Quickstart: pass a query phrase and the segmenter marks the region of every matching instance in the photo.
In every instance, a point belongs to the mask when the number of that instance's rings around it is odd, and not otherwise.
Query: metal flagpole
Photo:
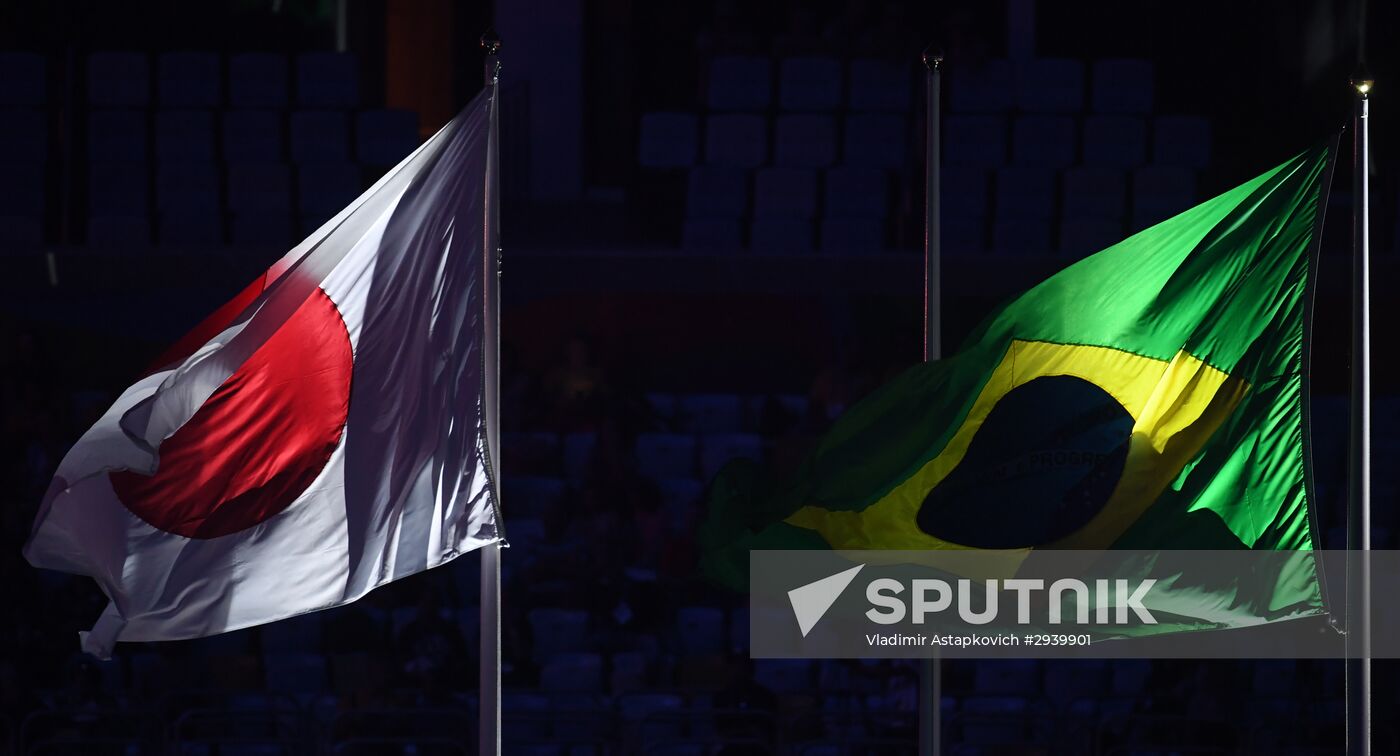
[[[1369,178],[1369,97],[1373,84],[1369,77],[1359,73],[1351,82],[1355,95],[1353,169],[1353,242],[1352,345],[1347,545],[1348,551],[1347,589],[1346,735],[1348,756],[1369,756],[1371,752],[1371,575],[1369,554],[1371,530],[1370,507],[1370,437],[1371,423],[1370,378]]]
[[[940,106],[942,54],[929,47],[923,54],[923,61],[927,70],[926,81],[926,195],[925,218],[926,223],[925,258],[924,360],[929,361],[939,359],[941,355],[941,266],[940,164],[941,126]]]
[[[941,357],[941,266],[940,170],[941,126],[940,110],[942,54],[930,47],[922,53],[926,70],[926,129],[925,222],[924,360],[929,362]],[[920,686],[918,698],[918,753],[922,756],[937,756],[941,751],[941,659],[935,654],[921,661]]]
[[[499,451],[499,352],[500,330],[500,251],[497,245],[498,201],[497,190],[498,174],[499,52],[502,42],[489,30],[480,40],[485,53],[485,86],[491,89],[484,196],[483,255],[486,261],[484,304],[487,314],[486,373],[484,377],[488,391],[484,401],[486,440],[486,448],[491,452]],[[497,756],[501,753],[500,596],[500,542],[481,547],[479,727],[478,755]],[[499,468],[495,467],[491,478],[499,491]],[[499,458],[488,457],[488,465],[499,465]]]

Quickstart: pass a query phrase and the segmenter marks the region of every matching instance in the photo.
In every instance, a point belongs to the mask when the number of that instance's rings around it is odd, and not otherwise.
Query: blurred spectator
[[[396,641],[396,654],[400,661],[400,671],[408,683],[415,685],[422,695],[422,703],[446,703],[449,699],[448,692],[467,676],[467,648],[456,623],[446,618],[437,589],[429,581],[423,581],[416,615],[401,631]]]
[[[584,430],[593,428],[601,417],[603,407],[605,371],[597,361],[591,341],[583,335],[577,335],[569,339],[565,347],[561,362],[550,369],[545,380],[545,390],[554,408],[553,417],[562,427],[573,430]]]
[[[731,744],[723,746],[719,752],[725,756],[755,756],[772,753],[770,744],[774,737],[773,718],[778,708],[778,699],[774,693],[756,681],[754,660],[744,657],[730,658],[728,684],[714,696],[715,708],[727,713],[716,717],[716,730],[725,739],[758,741],[752,744]]]

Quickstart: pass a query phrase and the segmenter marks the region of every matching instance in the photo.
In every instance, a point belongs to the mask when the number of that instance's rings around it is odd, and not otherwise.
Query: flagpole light
[[[942,51],[931,46],[923,50],[922,57],[924,65],[931,71],[940,70],[942,66],[944,58]]]
[[[487,29],[482,35],[480,39],[480,44],[487,55],[494,55],[498,54],[501,47],[501,39],[494,29]]]
[[[1374,85],[1374,80],[1367,74],[1363,71],[1351,79],[1351,85],[1360,98],[1368,98],[1371,91]]]

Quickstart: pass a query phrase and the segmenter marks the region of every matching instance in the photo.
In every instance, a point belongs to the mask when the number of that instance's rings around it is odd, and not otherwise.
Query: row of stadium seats
[[[749,169],[767,165],[796,168],[826,168],[838,163],[898,171],[908,169],[910,135],[908,122],[902,116],[883,114],[855,114],[840,118],[830,115],[798,114],[769,117],[750,114],[719,114],[702,118],[683,112],[648,113],[642,116],[638,160],[645,169],[689,168],[700,163]],[[1201,169],[1210,161],[1211,131],[1205,119],[1188,116],[1160,116],[1150,120],[1136,116],[1092,116],[1040,115],[1018,116],[949,116],[944,123],[944,160],[971,163],[994,169],[1009,163],[1064,167],[1079,163],[1132,169],[1148,162]]]
[[[141,247],[155,242],[167,246],[218,246],[227,240],[240,245],[284,245],[291,242],[296,234],[306,235],[354,199],[367,180],[362,165],[346,162],[325,162],[292,167],[282,163],[229,164],[223,169],[216,163],[160,164],[154,172],[155,201],[152,205],[150,165],[143,163],[95,163],[90,166],[88,189],[89,216],[86,241],[93,247]],[[155,217],[155,238],[152,234],[152,209]]]
[[[845,63],[833,57],[792,57],[776,61],[759,56],[724,56],[709,62],[703,105],[712,112],[765,112],[773,108],[785,112],[827,112],[844,108],[858,112],[908,112],[914,100],[915,67],[859,58]],[[948,70],[950,105],[955,112],[983,113],[1017,110],[1030,113],[1078,113],[1088,105],[1094,113],[1145,114],[1153,109],[1155,72],[1150,61],[1130,59],[1099,60],[1091,64],[1069,59],[1034,59],[1015,61],[996,59]]]
[[[588,730],[605,740],[691,733],[705,729],[705,715],[715,715],[735,705],[723,696],[723,679],[705,677],[706,666],[715,672],[714,655],[684,656],[667,678],[683,687],[659,685],[653,660],[634,652],[558,652],[541,663],[539,688],[504,691],[503,714],[518,723],[533,720],[566,739]],[[1076,720],[1075,725],[1110,729],[1149,706],[1155,663],[1145,660],[1023,661],[977,661],[963,685],[946,692],[941,704],[955,742],[992,743],[1017,739],[1019,726],[1045,726],[1048,719]],[[210,736],[218,728],[192,726],[191,719],[216,713],[284,717],[284,735],[301,728],[341,733],[375,729],[367,719],[388,711],[342,709],[331,695],[352,691],[373,675],[374,660],[365,655],[263,654],[254,661],[252,670],[266,680],[266,692],[169,691],[154,708],[127,710],[133,721],[150,715],[170,718],[169,733]],[[817,714],[826,723],[799,736],[795,730],[784,733],[791,741],[834,734],[881,710],[892,715],[885,675],[891,671],[877,662],[795,659],[754,661],[752,682],[775,695],[761,711]],[[1340,680],[1323,678],[1317,695],[1310,695],[1318,669],[1289,660],[1251,662],[1236,671],[1246,678],[1233,719],[1239,725],[1303,716],[1330,723],[1340,719],[1335,689]],[[142,652],[131,657],[132,689],[149,689],[169,681],[170,659]],[[24,725],[25,741],[51,730],[68,712],[55,711],[32,714]],[[104,687],[115,693],[127,688],[118,663],[104,664]],[[1190,745],[1183,733],[1139,735],[1133,741]],[[474,696],[460,693],[436,706],[473,708]],[[1235,731],[1227,737],[1259,739],[1262,733]],[[1098,752],[1087,741],[1077,753]],[[1201,723],[1177,718],[1185,729]],[[92,720],[104,716],[100,710],[87,710]]]
[[[8,249],[37,247],[45,241],[46,217],[54,212],[45,202],[65,180],[73,180],[79,219],[86,218],[86,242],[96,248],[144,247],[154,243],[170,247],[211,247],[225,244],[283,246],[315,228],[351,201],[380,170],[397,163],[419,144],[417,115],[413,111],[381,109],[360,110],[355,58],[347,54],[320,52],[295,57],[266,53],[235,54],[226,59],[214,53],[170,53],[156,56],[153,97],[151,57],[141,53],[94,53],[87,58],[87,109],[77,119],[79,148],[72,156],[76,169],[51,158],[61,140],[54,135],[68,123],[42,107],[49,101],[45,58],[30,53],[0,53],[0,80],[6,81],[5,116],[0,122],[0,173],[0,241]],[[291,71],[298,83],[297,109],[289,112]],[[224,63],[227,67],[228,97],[224,97]]]
[[[921,193],[916,177],[919,119],[909,115],[918,93],[916,70],[883,62],[799,56],[775,61],[755,56],[726,56],[710,60],[701,113],[655,112],[642,115],[639,131],[638,163],[659,181],[680,181],[675,172],[685,170],[686,209],[679,236],[682,248],[700,251],[750,250],[762,253],[853,253],[876,251],[909,243],[907,214]],[[1085,255],[1188,207],[1195,198],[1195,174],[1211,161],[1211,127],[1202,117],[1154,114],[1154,68],[1146,61],[1041,59],[1014,62],[993,60],[948,72],[950,114],[943,121],[945,244],[950,251]]]
[[[1003,253],[1044,254],[1055,250],[1078,257],[1116,243],[1126,235],[1188,208],[1195,198],[1195,173],[1189,168],[1148,165],[1131,172],[1107,166],[1077,166],[1064,171],[1033,165],[1006,166],[994,172],[972,163],[949,163],[943,177],[944,244],[952,252],[976,252],[989,248]],[[887,171],[844,166],[819,173],[809,169],[769,168],[753,171],[705,165],[689,171],[686,218],[682,245],[689,249],[736,249],[744,247],[743,227],[748,220],[748,249],[763,252],[802,252],[820,248],[823,252],[875,251],[886,247],[886,216],[894,186]],[[813,236],[820,228],[820,244]]]
[[[267,110],[159,110],[149,115],[145,110],[90,110],[86,127],[87,158],[93,162],[143,162],[153,159],[159,163],[244,162],[290,162],[298,164],[347,161],[353,159],[370,166],[391,167],[418,145],[418,120],[414,111],[386,109],[363,110],[355,113],[321,110],[297,110],[289,113]],[[46,135],[38,118],[18,136],[28,146],[41,147]]]
[[[225,56],[212,52],[169,52],[153,56],[139,52],[94,52],[87,57],[85,66],[86,102],[96,108],[145,108],[153,105],[168,108],[284,109],[295,105],[304,108],[353,109],[361,106],[358,60],[349,53],[320,51],[302,53],[292,58],[282,53],[248,52]],[[61,91],[51,85],[48,60],[40,54],[17,52],[0,53],[0,106],[41,106],[54,100],[50,90]]]
[[[707,480],[727,461],[734,458],[763,459],[764,441],[758,434],[740,433],[685,434],[681,433],[644,433],[637,436],[635,452],[639,471],[653,480],[701,478]],[[570,480],[581,480],[586,476],[596,442],[592,433],[573,433],[563,437],[562,446],[549,440],[553,434],[507,434],[504,453],[510,460],[512,474],[538,472],[547,475],[562,470]]]

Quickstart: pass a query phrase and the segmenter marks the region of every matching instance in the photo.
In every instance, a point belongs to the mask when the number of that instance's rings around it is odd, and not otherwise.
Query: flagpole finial
[[[1350,78],[1350,83],[1353,89],[1361,99],[1367,99],[1374,86],[1374,80],[1370,75],[1364,67]]]
[[[922,54],[922,61],[929,71],[937,71],[941,69],[944,57],[943,52],[932,44],[925,48]]]
[[[482,35],[480,39],[480,44],[482,48],[489,57],[498,54],[502,44],[500,37],[493,28],[488,28]]]

